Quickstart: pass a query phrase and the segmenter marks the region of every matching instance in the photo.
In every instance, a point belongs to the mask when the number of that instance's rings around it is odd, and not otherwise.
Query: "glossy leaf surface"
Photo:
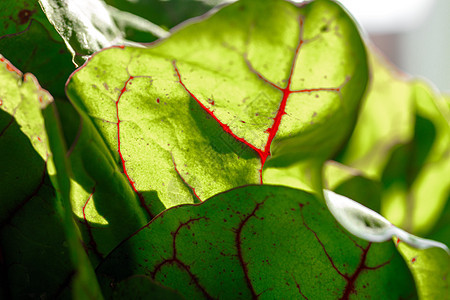
[[[201,299],[232,298],[246,299],[255,298],[279,299],[284,298],[329,299],[347,299],[355,296],[382,299],[395,299],[413,296],[415,292],[414,283],[405,263],[392,242],[370,243],[352,236],[339,225],[325,207],[312,195],[302,191],[289,188],[264,185],[239,188],[217,195],[198,205],[184,205],[165,211],[116,249],[96,271],[105,289],[110,283],[133,274],[145,274],[164,285],[176,289],[187,298]]]
[[[367,72],[364,48],[356,28],[351,20],[337,4],[327,1],[316,1],[300,7],[284,1],[253,2],[243,1],[227,6],[200,22],[193,23],[173,33],[171,37],[147,49],[126,47],[107,49],[97,54],[82,68],[73,75],[67,86],[67,93],[77,109],[89,115],[131,185],[152,210],[152,201],[144,193],[154,193],[165,207],[204,200],[218,193],[243,184],[264,182],[266,162],[272,167],[292,164],[298,161],[315,161],[318,165],[335,151],[349,131],[367,80]],[[275,11],[267,16],[264,11]],[[320,187],[315,186],[314,191],[320,191]],[[303,181],[310,180],[304,175]]]

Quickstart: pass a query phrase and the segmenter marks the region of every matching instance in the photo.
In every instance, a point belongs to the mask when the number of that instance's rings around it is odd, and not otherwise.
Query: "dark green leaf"
[[[184,205],[167,210],[117,248],[97,270],[105,289],[110,284],[134,274],[145,274],[165,286],[173,288],[189,299],[217,298],[234,299],[245,299],[261,297],[269,299],[292,299],[296,298],[317,299],[347,299],[351,296],[376,299],[395,299],[410,297],[415,294],[414,283],[405,263],[392,242],[372,243],[353,237],[338,225],[326,208],[312,195],[302,191],[289,188],[263,185],[239,188],[215,196],[199,205]]]
[[[49,93],[41,88],[33,75],[27,73],[22,79],[22,73],[0,55],[0,80],[2,87],[0,93],[1,123],[4,125],[0,133],[0,151],[5,159],[1,172],[2,183],[1,188],[8,192],[0,191],[1,199],[7,206],[2,207],[0,229],[2,264],[2,276],[6,283],[4,295],[9,298],[41,298],[73,295],[77,300],[89,297],[101,298],[100,293],[93,270],[80,243],[72,217],[72,212],[68,196],[70,192],[69,181],[67,177],[70,172],[57,166],[60,159],[54,160],[48,144],[48,135],[51,137],[57,129],[51,103],[53,99]],[[11,157],[29,155],[28,160],[12,160]],[[46,115],[49,127],[45,128],[42,113]],[[35,183],[37,175],[41,179]],[[40,164],[39,172],[35,169]],[[50,145],[54,145],[50,137]],[[23,175],[31,172],[31,175]]]
[[[151,299],[159,300],[165,300],[184,299],[183,297],[171,289],[165,288],[156,283],[148,277],[140,275],[136,275],[125,279],[114,286],[114,290],[111,298],[119,300],[124,299],[148,299],[151,295]]]

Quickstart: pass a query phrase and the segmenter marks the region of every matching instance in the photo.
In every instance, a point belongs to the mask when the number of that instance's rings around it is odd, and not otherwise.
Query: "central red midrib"
[[[228,125],[220,121],[215,115],[212,111],[211,111],[186,87],[181,78],[181,76],[175,61],[172,61],[173,65],[177,75],[179,82],[188,94],[200,105],[202,109],[206,112],[221,126],[223,130],[229,134],[235,139],[243,143],[258,153],[258,154],[261,158],[264,152],[260,149],[249,143],[244,139],[240,137],[239,137],[232,132]]]
[[[265,162],[270,155],[270,150],[271,144],[274,138],[278,131],[282,118],[286,113],[285,109],[286,109],[287,100],[292,92],[290,88],[293,74],[294,70],[297,60],[300,49],[303,43],[303,19],[300,17],[299,22],[300,28],[299,39],[290,68],[289,74],[286,87],[283,89],[272,83],[270,84],[283,92],[283,97],[276,115],[274,119],[273,125],[267,131],[269,134],[267,142],[262,153],[261,159],[262,169]]]
[[[131,179],[128,173],[125,165],[125,161],[122,154],[121,149],[120,129],[120,125],[121,121],[119,117],[119,102],[122,96],[127,89],[127,86],[130,81],[134,78],[133,76],[129,76],[122,89],[116,102],[115,103],[116,107],[117,127],[118,147],[118,151],[122,164],[123,173],[125,174],[134,191],[138,196],[141,205],[146,211],[152,220],[154,216],[149,209],[145,202],[145,200],[142,194],[137,190],[135,186],[135,182]]]
[[[264,165],[271,153],[271,145],[279,129],[283,117],[286,113],[287,100],[292,93],[308,93],[322,91],[327,91],[340,92],[341,87],[333,88],[314,88],[295,90],[291,90],[291,85],[294,71],[301,47],[304,43],[303,36],[303,19],[300,15],[299,20],[299,25],[300,29],[298,42],[296,46],[287,81],[286,87],[283,88],[272,82],[263,76],[256,70],[252,66],[246,55],[244,57],[251,72],[257,75],[262,80],[268,84],[282,92],[283,96],[275,117],[274,116],[272,126],[266,130],[268,134],[267,142],[262,149],[256,147],[243,138],[239,137],[231,131],[230,127],[222,122],[215,116],[214,112],[206,107],[186,86],[183,82],[175,60],[172,62],[179,82],[188,94],[201,106],[203,110],[211,116],[222,128],[226,132],[239,142],[241,142],[256,152],[260,158],[261,166],[259,171],[260,175],[260,183],[263,184],[262,173]]]
[[[293,72],[296,64],[299,51],[303,43],[303,20],[300,16],[299,20],[300,28],[299,40],[295,50],[294,57],[290,69],[286,87],[282,88],[266,79],[249,65],[251,69],[258,77],[282,92],[283,96],[275,117],[272,126],[266,130],[269,135],[263,150],[256,147],[243,138],[239,137],[232,132],[228,125],[223,123],[215,116],[214,112],[210,110],[187,88],[183,82],[175,61],[172,62],[177,75],[179,82],[185,90],[202,108],[206,112],[221,126],[223,130],[232,136],[232,137],[246,145],[257,153],[260,158],[261,163],[261,167],[259,171],[260,175],[260,182],[262,185],[262,170],[267,159],[271,154],[270,149],[272,142],[278,131],[282,118],[287,113],[285,112],[287,101],[291,93],[308,92],[323,90],[330,90],[328,89],[309,89],[294,91],[290,89]]]

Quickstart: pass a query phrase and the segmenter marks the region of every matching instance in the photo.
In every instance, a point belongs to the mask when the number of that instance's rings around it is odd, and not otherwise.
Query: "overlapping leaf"
[[[69,97],[76,107],[90,117],[132,186],[150,207],[153,200],[146,198],[146,193],[156,195],[165,207],[202,200],[218,193],[243,184],[261,182],[265,162],[273,167],[308,160],[320,162],[336,150],[351,127],[357,105],[365,87],[367,76],[364,47],[352,21],[337,4],[327,1],[318,1],[302,6],[280,1],[255,2],[243,1],[225,7],[201,22],[191,24],[176,32],[169,38],[147,49],[125,47],[108,49],[97,54],[82,68],[73,75],[67,87]],[[277,12],[267,16],[266,11]]]
[[[73,221],[71,208],[69,202],[64,203],[61,192],[63,187],[57,184],[56,176],[67,176],[68,172],[56,172],[48,142],[48,129],[54,130],[55,126],[45,127],[41,111],[51,103],[52,97],[46,91],[41,89],[33,75],[27,73],[23,78],[21,73],[0,55],[0,76],[3,87],[0,91],[0,114],[2,126],[0,134],[0,148],[2,163],[1,173],[0,200],[2,204],[0,230],[2,259],[1,263],[2,279],[2,294],[7,298],[21,298],[28,297],[37,298],[75,295],[100,297],[93,270],[79,241]],[[55,184],[60,188],[54,189]],[[53,109],[49,106],[46,110]]]
[[[405,263],[392,242],[372,243],[353,237],[338,225],[326,208],[311,194],[291,188],[264,185],[239,188],[215,196],[199,205],[184,205],[165,211],[116,249],[97,270],[103,288],[107,289],[116,281],[134,274],[145,274],[164,285],[175,289],[187,298],[198,299],[247,299],[260,297],[270,299],[346,299],[357,294],[357,298],[390,299],[406,298],[415,295],[414,283]]]

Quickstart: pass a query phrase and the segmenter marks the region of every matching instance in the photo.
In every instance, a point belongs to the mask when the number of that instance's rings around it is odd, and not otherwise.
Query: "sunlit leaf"
[[[298,6],[282,1],[243,1],[227,6],[201,21],[193,23],[173,33],[171,37],[148,48],[116,47],[99,52],[84,66],[73,75],[67,86],[67,94],[78,110],[89,116],[132,186],[154,216],[160,212],[161,203],[164,207],[204,200],[218,193],[248,183],[273,183],[276,179],[268,170],[297,164],[318,166],[314,171],[320,170],[320,164],[338,148],[351,129],[358,104],[367,82],[367,72],[365,52],[360,36],[352,21],[338,5],[329,1],[318,1]],[[312,181],[306,173],[299,180],[312,190],[321,194],[321,179]],[[262,13],[275,10],[275,14]]]

